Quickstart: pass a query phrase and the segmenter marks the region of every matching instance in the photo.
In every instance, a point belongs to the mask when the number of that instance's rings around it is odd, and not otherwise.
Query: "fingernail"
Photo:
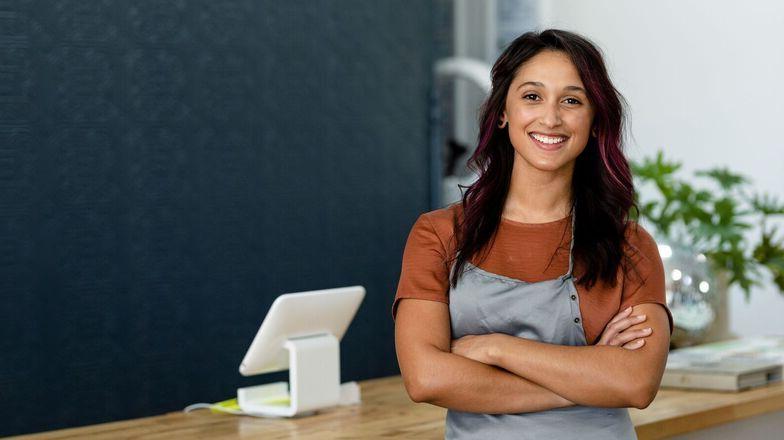
[[[653,330],[649,327],[647,328],[645,328],[644,331],[649,332]]]
[[[623,311],[626,312],[627,312],[631,310],[632,308],[631,306],[629,307],[628,308]]]
[[[641,320],[645,319],[646,317],[646,315],[642,314],[643,315],[638,315],[638,319]]]

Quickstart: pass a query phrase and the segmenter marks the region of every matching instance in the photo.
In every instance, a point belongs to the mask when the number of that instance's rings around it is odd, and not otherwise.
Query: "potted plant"
[[[761,285],[762,268],[770,273],[780,293],[784,295],[784,239],[777,237],[777,226],[769,223],[771,217],[784,215],[784,206],[774,196],[749,191],[750,179],[725,168],[716,168],[695,171],[694,175],[712,182],[716,188],[699,187],[675,175],[681,167],[681,163],[664,159],[660,150],[654,158],[645,157],[641,162],[629,161],[635,180],[635,199],[639,208],[639,215],[632,210],[632,219],[652,225],[652,234],[660,244],[666,243],[701,257],[715,278],[721,295],[725,295],[730,286],[737,285],[743,289],[746,302],[750,299],[751,287]],[[654,185],[658,192],[657,198],[641,200],[637,188],[641,185]],[[726,318],[726,309],[720,300],[717,318]],[[752,226],[759,225],[759,236],[750,239]],[[726,337],[728,332],[724,329],[715,334],[719,337]],[[668,287],[673,280],[668,272]],[[694,339],[691,343],[702,342]],[[671,273],[681,273],[678,269]]]

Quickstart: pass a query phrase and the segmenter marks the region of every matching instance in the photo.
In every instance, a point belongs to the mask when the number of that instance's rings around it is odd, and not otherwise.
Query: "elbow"
[[[655,395],[652,397],[644,395],[643,396],[635,398],[632,403],[631,406],[638,409],[643,410],[647,408],[654,399]]]
[[[648,407],[654,400],[658,392],[659,386],[659,382],[648,384],[643,384],[643,386],[631,387],[634,391],[630,397],[629,395],[629,406],[642,410]]]
[[[414,390],[409,390],[408,395],[411,400],[416,403],[428,403],[429,399],[428,395],[425,390],[416,389]]]
[[[442,388],[442,384],[443,380],[438,368],[440,359],[438,355],[441,351],[429,351],[420,354],[418,358],[411,358],[412,362],[407,362],[401,370],[406,391],[410,399],[417,403],[432,403],[438,394],[438,390]]]
[[[423,379],[422,375],[415,375],[412,377],[409,375],[404,378],[404,383],[407,394],[412,401],[416,403],[426,403],[430,401],[432,397],[432,393],[428,384],[429,381]]]

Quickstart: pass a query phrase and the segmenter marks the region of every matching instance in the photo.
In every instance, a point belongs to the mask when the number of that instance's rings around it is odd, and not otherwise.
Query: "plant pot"
[[[726,275],[722,278],[713,273],[705,255],[696,251],[692,248],[673,243],[667,240],[658,239],[657,242],[664,267],[667,303],[673,316],[674,330],[671,339],[671,348],[685,347],[705,342],[708,337],[722,337],[727,328],[726,297]]]
[[[706,333],[704,338],[700,343],[706,343],[720,341],[737,338],[738,336],[730,331],[729,312],[729,291],[728,282],[730,274],[725,270],[714,271],[716,282],[716,290],[717,296],[716,311],[716,315],[713,323]]]

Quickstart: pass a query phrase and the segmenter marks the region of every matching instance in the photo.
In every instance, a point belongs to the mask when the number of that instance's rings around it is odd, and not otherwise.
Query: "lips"
[[[529,133],[529,138],[539,147],[544,150],[549,151],[554,151],[559,149],[563,147],[569,139],[567,136],[563,141],[557,143],[551,144],[541,142],[535,138],[534,138],[532,133]]]
[[[530,132],[530,134],[536,134],[542,136],[554,138],[561,137],[567,137],[568,139],[568,136],[564,134],[554,133],[534,132]]]

